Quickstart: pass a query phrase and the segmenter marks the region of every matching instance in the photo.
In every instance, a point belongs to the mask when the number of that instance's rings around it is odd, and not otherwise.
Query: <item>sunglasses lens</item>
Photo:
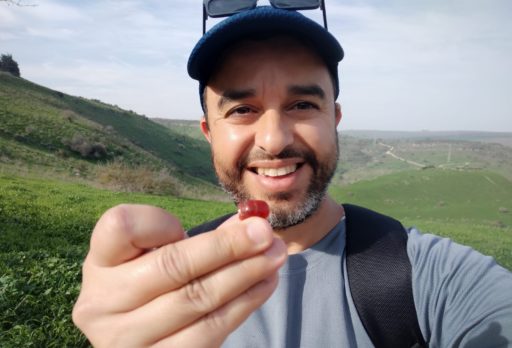
[[[236,13],[254,8],[256,5],[257,0],[208,0],[210,1],[205,1],[205,5],[208,16],[213,17],[217,17],[228,16]]]
[[[271,0],[272,5],[275,7],[285,9],[292,9],[296,10],[303,9],[315,9],[319,7],[320,7],[320,0]]]

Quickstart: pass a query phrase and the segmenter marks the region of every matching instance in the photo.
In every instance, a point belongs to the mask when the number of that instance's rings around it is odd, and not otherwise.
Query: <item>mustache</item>
[[[319,165],[318,161],[316,157],[313,152],[307,149],[299,149],[292,147],[288,147],[284,149],[278,154],[274,155],[270,154],[262,150],[256,150],[243,157],[238,161],[237,166],[238,172],[241,176],[243,169],[247,167],[248,163],[253,161],[268,160],[272,160],[294,158],[299,158],[303,159],[305,163],[309,164],[315,173],[317,172]]]

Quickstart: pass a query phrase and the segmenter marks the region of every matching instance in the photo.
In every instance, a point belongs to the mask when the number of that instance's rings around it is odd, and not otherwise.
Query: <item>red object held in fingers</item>
[[[269,214],[269,208],[268,204],[264,201],[260,200],[249,200],[242,202],[238,206],[239,219],[243,220],[247,218],[255,216],[263,218],[267,218]]]

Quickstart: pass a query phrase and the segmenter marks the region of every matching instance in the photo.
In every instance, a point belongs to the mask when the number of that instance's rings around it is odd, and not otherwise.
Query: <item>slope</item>
[[[413,220],[433,219],[447,221],[465,221],[486,224],[490,226],[512,226],[512,182],[495,173],[486,171],[460,171],[436,169],[417,171],[406,171],[383,176],[373,180],[358,182],[344,187],[334,186],[330,191],[338,201],[359,204],[402,218]]]
[[[198,185],[205,181],[215,185],[216,181],[211,165],[207,145],[188,136],[177,133],[150,120],[146,117],[99,101],[75,97],[43,87],[23,79],[15,78],[8,74],[0,73],[0,162],[6,164],[19,163],[47,167],[61,172],[78,171],[83,175],[92,174],[91,164],[100,164],[115,160],[134,166],[144,165],[154,169],[167,168],[183,182]]]

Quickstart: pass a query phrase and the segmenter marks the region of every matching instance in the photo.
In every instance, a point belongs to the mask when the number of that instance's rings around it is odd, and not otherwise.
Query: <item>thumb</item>
[[[186,236],[178,219],[161,208],[145,205],[133,205],[123,204],[112,208],[105,212],[98,221],[92,233],[88,257],[89,261],[99,266],[110,267],[115,266],[137,257],[150,249],[181,240]]]

